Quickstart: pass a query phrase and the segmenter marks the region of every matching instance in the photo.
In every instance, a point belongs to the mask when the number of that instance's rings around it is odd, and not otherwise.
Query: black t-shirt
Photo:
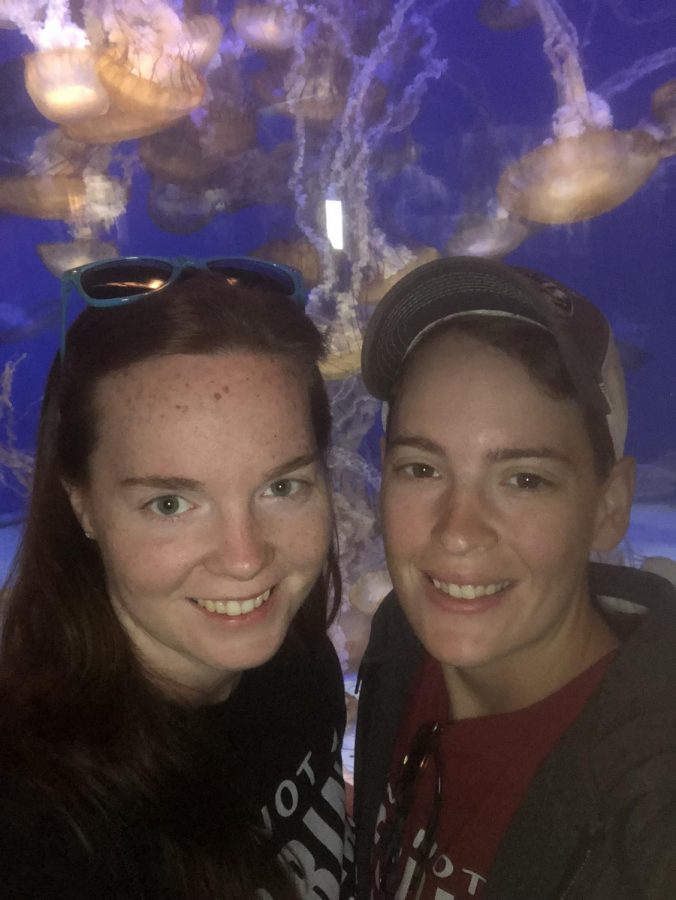
[[[352,897],[352,833],[346,821],[340,750],[345,721],[342,675],[334,649],[326,637],[314,652],[290,636],[276,656],[262,667],[245,673],[233,696],[224,703],[202,709],[209,737],[209,769],[216,783],[221,774],[217,762],[221,752],[229,772],[237,771],[242,794],[260,818],[256,824],[271,832],[275,851],[281,853],[295,878],[300,898],[307,900],[347,900]],[[153,833],[137,834],[136,826],[123,822],[111,828],[111,822],[105,823],[106,840],[89,854],[46,795],[11,778],[0,778],[0,900],[142,900],[145,896],[142,871],[143,854],[153,852]]]

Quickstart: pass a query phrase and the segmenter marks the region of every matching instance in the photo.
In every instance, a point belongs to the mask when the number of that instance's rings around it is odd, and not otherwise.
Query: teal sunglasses
[[[301,273],[291,267],[251,257],[216,257],[207,259],[146,257],[122,257],[94,262],[68,270],[61,277],[61,336],[60,351],[63,358],[66,342],[68,301],[73,288],[91,306],[97,308],[111,308],[128,304],[167,288],[191,272],[208,271],[225,276],[231,285],[258,288],[279,293],[292,299],[303,310],[308,300],[308,292]]]

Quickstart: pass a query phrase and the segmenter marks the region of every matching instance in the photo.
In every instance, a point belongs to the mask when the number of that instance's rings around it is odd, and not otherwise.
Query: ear
[[[90,515],[88,509],[86,491],[80,487],[75,486],[62,480],[62,485],[68,497],[74,514],[81,526],[85,535],[89,538],[93,538],[94,536]]]
[[[610,551],[624,538],[629,525],[635,478],[635,460],[631,457],[624,457],[615,463],[601,490],[596,515],[592,547],[596,551]]]

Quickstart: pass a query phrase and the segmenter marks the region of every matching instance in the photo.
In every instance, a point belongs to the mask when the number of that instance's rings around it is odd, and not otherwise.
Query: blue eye
[[[152,511],[163,517],[171,517],[182,513],[188,510],[190,506],[186,500],[179,496],[175,495],[165,495],[154,499],[147,505]]]

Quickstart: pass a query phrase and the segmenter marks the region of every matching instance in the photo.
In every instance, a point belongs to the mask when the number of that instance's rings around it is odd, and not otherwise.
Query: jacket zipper
[[[602,826],[596,824],[588,829],[587,833],[580,839],[571,861],[562,878],[560,886],[557,890],[556,900],[566,900],[571,897],[571,892],[579,880],[580,875],[587,863],[593,851],[595,842],[603,832]]]

